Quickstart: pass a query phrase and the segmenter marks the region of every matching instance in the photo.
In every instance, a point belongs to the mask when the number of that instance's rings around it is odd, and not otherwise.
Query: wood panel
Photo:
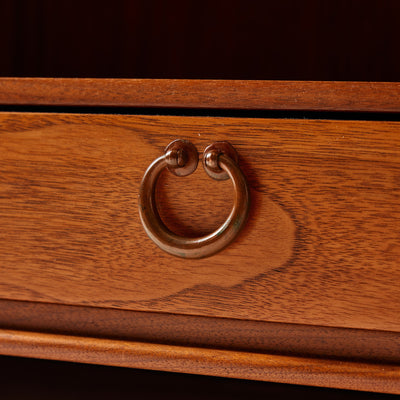
[[[395,332],[314,326],[309,325],[289,324],[244,320],[163,313],[129,311],[125,310],[17,301],[0,300],[0,328],[6,329],[102,338],[156,343],[183,346],[221,349],[316,358],[326,358],[375,363],[400,363],[400,333]]]
[[[0,78],[0,104],[13,105],[95,106],[142,107],[202,108],[217,109],[289,110],[339,111],[400,112],[400,83],[370,82],[329,82],[214,80],[128,79],[110,79],[26,78]]]
[[[143,311],[165,312],[252,320],[400,331],[400,270],[399,266],[400,208],[399,184],[400,180],[400,123],[391,122],[211,118],[189,117],[3,113],[0,117],[0,246],[2,265],[0,272],[0,297],[8,299],[94,306]],[[200,151],[212,141],[229,139],[239,152],[240,162],[251,188],[252,206],[249,221],[238,240],[222,252],[208,259],[188,261],[170,256],[158,249],[146,236],[140,223],[137,208],[138,188],[145,169],[170,141],[176,138],[190,138]],[[159,183],[158,199],[161,214],[172,228],[182,234],[199,234],[216,228],[229,212],[228,201],[232,196],[230,182],[212,182],[200,167],[191,177],[175,179],[166,172]]]
[[[294,357],[199,348],[124,341],[49,334],[0,330],[0,354],[29,357],[126,367],[227,377],[316,386],[333,387],[347,389],[400,394],[400,367],[392,364],[368,364],[355,362]]]

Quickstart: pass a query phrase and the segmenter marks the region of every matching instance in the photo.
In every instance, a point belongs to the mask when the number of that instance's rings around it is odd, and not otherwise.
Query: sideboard
[[[368,82],[235,81],[197,80],[0,78],[0,354],[295,384],[400,394],[400,83]],[[200,154],[210,143],[227,140],[238,152],[238,162],[249,186],[250,202],[248,221],[235,241],[220,252],[207,258],[189,259],[172,256],[157,247],[146,234],[138,213],[139,187],[145,171],[169,143],[179,138],[191,141]],[[165,224],[179,236],[190,237],[205,235],[222,224],[229,214],[234,192],[230,180],[212,181],[200,165],[192,175],[182,178],[163,171],[154,190],[158,211]]]

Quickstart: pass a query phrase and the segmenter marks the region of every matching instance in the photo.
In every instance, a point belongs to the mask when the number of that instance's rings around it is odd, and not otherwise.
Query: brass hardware
[[[177,176],[186,176],[195,171],[198,163],[198,154],[194,144],[184,140],[175,140],[167,146],[162,156],[153,161],[146,171],[141,184],[139,195],[139,212],[142,223],[147,234],[161,249],[175,256],[186,258],[202,258],[210,256],[218,252],[227,246],[235,239],[246,222],[249,208],[249,189],[245,178],[237,162],[237,154],[233,147],[227,142],[216,142],[206,148],[203,155],[203,166],[209,176],[217,180],[231,178],[235,193],[234,204],[230,214],[224,223],[215,231],[205,236],[196,238],[189,238],[176,235],[168,229],[162,220],[158,212],[155,200],[155,190],[158,178],[162,170],[166,167]]]
[[[203,156],[203,166],[208,175],[212,178],[218,180],[225,180],[230,178],[227,172],[223,170],[219,164],[219,157],[222,153],[229,157],[238,165],[238,156],[236,151],[230,143],[221,141],[219,142],[215,142],[207,147],[204,151]]]

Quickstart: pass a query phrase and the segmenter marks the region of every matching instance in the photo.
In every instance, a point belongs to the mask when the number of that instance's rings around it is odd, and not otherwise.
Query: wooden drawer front
[[[0,118],[0,298],[105,307],[142,311],[154,311],[292,323],[400,331],[400,123],[376,121],[298,120],[156,116],[1,113]],[[215,140],[229,140],[239,152],[241,166],[250,184],[252,205],[248,223],[238,239],[219,254],[203,260],[186,260],[173,257],[158,249],[146,235],[139,219],[137,203],[140,181],[146,169],[168,143],[177,138],[191,139],[200,152]],[[233,194],[230,183],[210,180],[200,165],[195,173],[187,178],[177,178],[168,173],[163,174],[158,185],[160,213],[172,229],[183,235],[199,235],[216,228],[228,215]]]

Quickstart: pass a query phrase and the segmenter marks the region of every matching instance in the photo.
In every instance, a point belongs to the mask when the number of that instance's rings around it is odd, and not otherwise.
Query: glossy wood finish
[[[338,82],[278,81],[211,80],[157,79],[110,79],[26,78],[0,78],[0,104],[9,105],[93,106],[144,107],[195,108],[220,109],[285,110],[380,112],[400,112],[400,83],[370,82]]]
[[[383,331],[340,328],[243,320],[148,312],[139,312],[113,309],[15,301],[0,300],[0,328],[6,329],[102,338],[156,343],[183,346],[210,348],[305,357],[329,358],[376,363],[400,363],[400,333]]]
[[[208,375],[309,385],[400,394],[400,367],[392,364],[369,364],[346,361],[315,359],[210,349],[166,345],[61,335],[0,330],[0,354],[96,364],[100,363],[108,365]]]
[[[400,225],[399,202],[400,122],[249,119],[103,115],[34,114],[3,113],[0,117],[1,204],[0,209],[2,267],[0,271],[0,298],[145,311],[177,313],[251,320],[394,331],[400,331],[399,245]],[[147,166],[171,140],[179,137],[189,139],[201,150],[213,141],[228,139],[239,152],[239,163],[249,181],[252,203],[249,222],[236,242],[211,259],[189,261],[176,259],[159,250],[144,233],[137,211],[137,198],[140,181]],[[189,178],[177,178],[163,174],[157,202],[165,222],[178,233],[198,235],[215,229],[225,218],[232,192],[229,182],[216,183],[199,170]]]

